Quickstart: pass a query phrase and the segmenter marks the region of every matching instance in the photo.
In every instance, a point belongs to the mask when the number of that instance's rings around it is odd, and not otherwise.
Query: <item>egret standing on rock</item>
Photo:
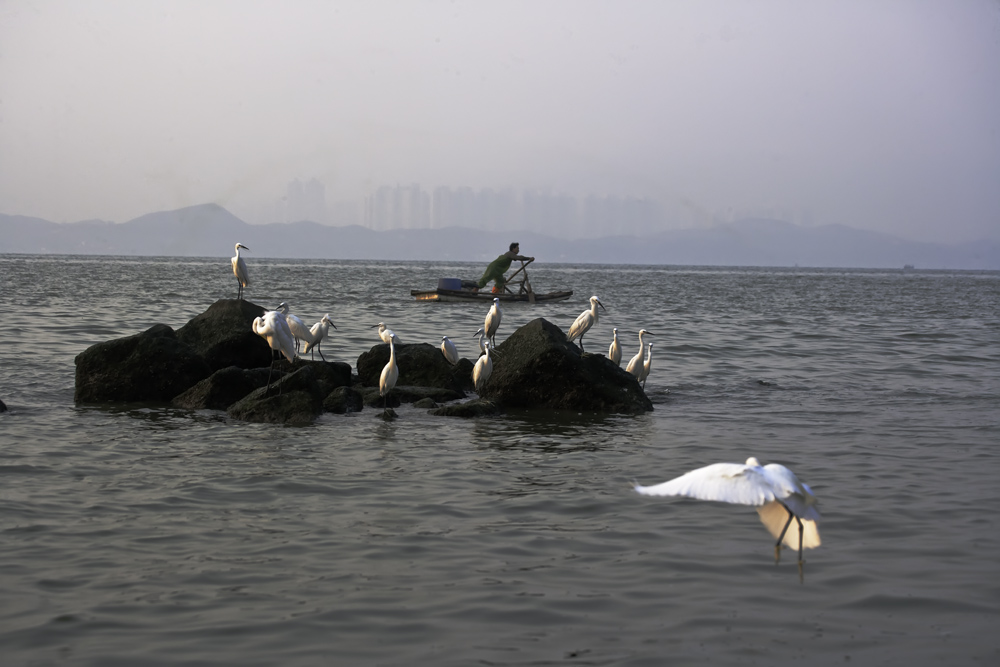
[[[378,334],[381,340],[385,343],[391,343],[394,339],[396,344],[401,344],[401,341],[392,330],[387,328],[383,322],[379,322],[377,325],[372,325],[372,328],[378,327]]]
[[[566,338],[567,342],[571,342],[579,338],[580,352],[584,351],[582,340],[584,335],[592,326],[598,322],[598,305],[603,309],[605,308],[597,296],[592,296],[589,300],[591,305],[590,309],[582,312],[576,319],[571,326]]]
[[[311,331],[299,317],[289,312],[289,307],[286,302],[282,302],[275,310],[283,315],[295,340],[296,353],[298,351],[299,341],[305,341],[307,347],[315,342]]]
[[[275,361],[275,351],[279,351],[290,362],[294,361],[295,347],[294,339],[284,317],[278,311],[266,311],[263,316],[255,318],[252,324],[252,330],[266,340],[272,351],[272,360],[265,395],[269,392],[270,383]]]
[[[618,335],[618,329],[613,327],[613,340],[609,347],[608,358],[619,367],[621,362],[622,350]]]
[[[653,343],[647,344],[648,353],[643,364],[642,371],[637,379],[642,383],[643,391],[645,387],[645,382],[649,374],[651,366],[652,350]]]
[[[446,336],[442,336],[442,340],[440,348],[446,360],[453,365],[457,364],[459,360],[459,355],[453,342]]]
[[[388,343],[390,346],[390,357],[388,362],[384,367],[381,373],[379,383],[379,393],[384,399],[384,408],[383,417],[388,413],[387,399],[388,395],[394,387],[398,379],[399,371],[396,362],[394,350],[394,336],[390,336]]]
[[[501,322],[502,316],[502,311],[500,307],[500,298],[494,297],[492,305],[485,319],[485,323],[484,328],[486,337],[490,339],[491,343],[495,348],[495,336]]]
[[[481,396],[482,390],[492,373],[492,361],[490,355],[492,347],[491,343],[485,346],[485,352],[483,356],[479,357],[474,367],[472,375],[476,392]]]
[[[761,465],[756,458],[750,457],[745,464],[718,463],[694,470],[672,480],[653,486],[634,486],[637,492],[644,495],[661,496],[677,496],[755,506],[762,522],[777,540],[775,547],[775,562],[779,562],[782,541],[789,547],[798,549],[800,575],[802,567],[802,549],[819,547],[821,543],[816,523],[821,518],[816,506],[817,501],[809,486],[799,481],[793,472],[780,464]]]
[[[237,242],[235,248],[236,255],[231,258],[233,272],[238,281],[238,299],[242,299],[243,288],[249,285],[249,281],[247,267],[245,261],[240,255],[240,248],[251,250],[241,243]]]
[[[640,349],[638,353],[630,360],[625,370],[639,380],[644,366],[644,361],[646,346],[644,339],[644,335],[655,335],[642,328],[639,332]]]
[[[325,363],[325,358],[322,353],[321,348],[321,341],[328,335],[329,327],[337,329],[327,313],[321,320],[313,325],[309,331],[313,338],[312,342],[308,343],[305,348],[303,353],[310,353],[314,348],[321,354],[321,358]]]

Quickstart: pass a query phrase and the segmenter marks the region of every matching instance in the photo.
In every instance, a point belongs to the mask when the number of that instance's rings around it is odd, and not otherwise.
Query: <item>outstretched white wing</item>
[[[635,490],[640,494],[656,496],[680,496],[698,499],[756,506],[760,506],[776,499],[770,483],[760,467],[733,463],[718,463],[694,470],[672,480],[651,486],[636,485]]]

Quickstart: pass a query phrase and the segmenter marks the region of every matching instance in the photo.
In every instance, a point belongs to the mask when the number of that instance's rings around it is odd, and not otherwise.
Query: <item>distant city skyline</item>
[[[148,213],[213,202],[256,224],[308,217],[327,224],[416,225],[448,220],[480,226],[554,224],[560,236],[593,235],[600,224],[624,230],[699,228],[743,217],[768,217],[814,226],[840,224],[928,243],[1000,238],[1000,5],[995,0],[933,1],[786,0],[649,2],[640,0],[451,1],[350,3],[304,0],[275,3],[97,0],[82,3],[5,0],[0,11],[0,211],[61,222],[95,219],[123,222]]]

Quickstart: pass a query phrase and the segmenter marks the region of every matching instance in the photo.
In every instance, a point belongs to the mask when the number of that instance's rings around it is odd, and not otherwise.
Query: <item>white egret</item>
[[[608,358],[615,364],[620,367],[622,352],[622,348],[619,340],[617,328],[613,328],[613,340],[609,347]]]
[[[799,481],[793,472],[778,463],[761,466],[756,458],[750,457],[745,464],[718,463],[694,470],[672,480],[652,486],[635,485],[635,489],[639,494],[657,496],[677,496],[755,506],[762,522],[776,539],[775,558],[779,563],[781,543],[798,550],[801,573],[803,548],[815,548],[821,544],[817,523],[821,517],[816,507],[817,500],[809,486]]]
[[[581,352],[584,350],[582,341],[584,335],[592,326],[598,322],[598,306],[606,310],[600,300],[596,295],[589,298],[590,304],[590,309],[583,311],[576,319],[571,326],[566,338],[567,342],[571,342],[579,338]]]
[[[327,313],[320,321],[316,323],[310,328],[310,332],[313,338],[313,342],[307,344],[304,349],[304,353],[310,353],[315,347],[315,351],[319,351],[322,360],[326,361],[321,350],[321,341],[328,335],[329,327],[337,328]]]
[[[440,348],[446,360],[453,365],[457,364],[459,360],[459,355],[453,342],[446,336],[442,336],[442,340]]]
[[[492,360],[490,356],[492,344],[485,345],[485,352],[483,356],[479,357],[474,367],[472,375],[476,392],[481,396],[482,390],[492,373]]]
[[[398,379],[399,372],[395,357],[394,346],[394,336],[391,336],[388,341],[390,346],[390,357],[388,362],[384,367],[380,375],[379,386],[380,396],[384,397],[384,415],[388,412],[387,399],[388,395],[395,385]]]
[[[251,250],[241,243],[237,242],[235,248],[236,255],[231,258],[233,272],[238,281],[238,299],[242,299],[243,288],[249,285],[249,280],[247,268],[245,261],[240,255],[240,248]]]
[[[485,330],[483,328],[479,328],[473,337],[478,337],[478,342],[481,354],[485,353],[487,342],[487,338],[485,334]]]
[[[639,377],[637,378],[642,384],[643,391],[645,386],[645,382],[650,372],[652,353],[652,349],[653,343],[647,344],[648,353],[644,362],[642,370]]]
[[[376,324],[369,328],[378,328],[378,334],[381,340],[385,343],[389,343],[394,339],[396,344],[402,344],[399,338],[392,330],[387,328],[383,322]]]
[[[639,332],[640,349],[638,353],[630,360],[625,370],[638,379],[639,379],[644,367],[644,361],[646,346],[644,339],[644,335],[655,335],[642,328]]]
[[[300,341],[305,341],[307,347],[314,343],[314,337],[310,329],[300,318],[295,315],[290,313],[287,302],[282,302],[274,310],[280,312],[285,318],[295,340],[295,347],[297,353]]]
[[[252,330],[266,340],[272,351],[272,360],[265,395],[269,392],[270,382],[275,360],[274,351],[279,351],[289,362],[293,361],[295,353],[294,339],[284,317],[278,311],[266,311],[263,316],[255,318],[252,324]]]
[[[500,298],[494,297],[492,305],[485,319],[484,329],[486,337],[489,338],[495,348],[495,335],[501,322],[502,316],[502,311],[500,307]]]

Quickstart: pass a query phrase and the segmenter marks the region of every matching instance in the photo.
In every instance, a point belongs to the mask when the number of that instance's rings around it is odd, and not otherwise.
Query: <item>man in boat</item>
[[[494,281],[494,287],[492,291],[496,293],[502,293],[504,289],[505,281],[504,275],[514,260],[530,261],[534,261],[534,257],[521,256],[519,253],[519,243],[514,242],[509,245],[509,250],[490,263],[486,270],[478,282],[478,288],[484,288],[490,281]]]

